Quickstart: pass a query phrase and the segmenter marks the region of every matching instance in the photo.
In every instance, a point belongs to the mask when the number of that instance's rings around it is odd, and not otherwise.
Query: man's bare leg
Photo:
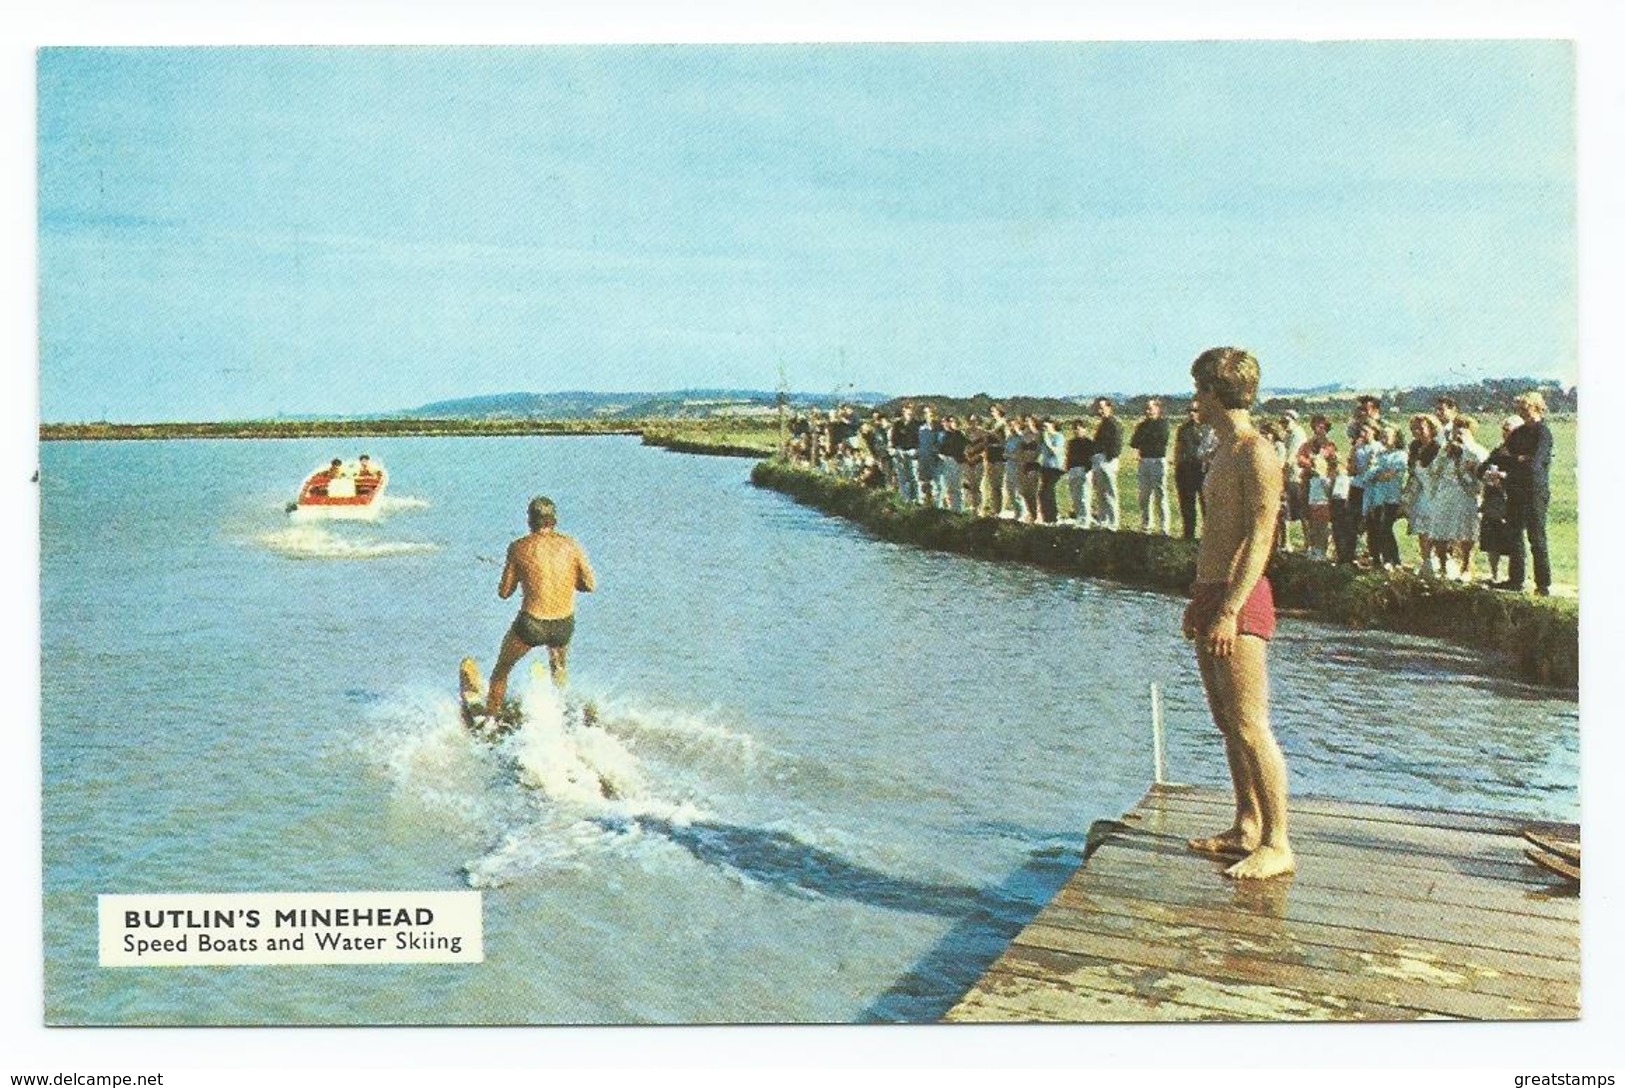
[[[1220,731],[1234,789],[1235,817],[1231,827],[1212,836],[1188,840],[1188,847],[1199,852],[1248,855],[1257,848],[1261,839],[1261,821],[1258,798],[1246,763],[1228,725],[1235,717],[1231,687],[1220,673],[1220,662],[1198,646],[1198,662],[1211,712]]]
[[[1287,837],[1287,773],[1284,758],[1270,727],[1268,717],[1268,642],[1253,636],[1238,636],[1232,655],[1215,660],[1214,676],[1223,701],[1233,714],[1220,726],[1228,728],[1247,778],[1246,786],[1256,803],[1260,824],[1258,846],[1225,873],[1234,879],[1261,879],[1291,873],[1296,865]]]
[[[567,686],[568,677],[567,662],[567,646],[549,646],[548,650],[550,670],[553,684],[558,690],[563,691]]]
[[[531,647],[516,637],[510,630],[505,636],[488,685],[488,695],[486,704],[488,716],[495,717],[500,714],[505,704],[505,695],[507,680],[512,669],[528,652]]]

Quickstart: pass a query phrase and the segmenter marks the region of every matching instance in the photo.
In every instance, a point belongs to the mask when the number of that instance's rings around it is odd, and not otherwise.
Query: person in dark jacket
[[[1175,453],[1175,481],[1184,539],[1195,540],[1197,536],[1197,521],[1203,480],[1205,476],[1204,444],[1211,430],[1199,420],[1196,406],[1192,404],[1188,411],[1188,417],[1176,430],[1174,439]]]
[[[1480,526],[1479,545],[1488,560],[1492,585],[1501,579],[1501,560],[1509,557],[1513,549],[1512,533],[1507,521],[1508,503],[1505,485],[1514,467],[1515,459],[1507,444],[1513,432],[1523,424],[1520,416],[1509,416],[1502,423],[1502,442],[1486,457],[1477,472],[1484,485],[1480,509]]]
[[[913,404],[905,404],[900,415],[893,423],[889,437],[895,469],[894,473],[900,497],[907,502],[917,502],[919,495],[919,464],[918,451],[920,426],[914,415]]]
[[[1167,486],[1166,459],[1170,436],[1168,421],[1163,418],[1162,401],[1153,397],[1146,404],[1144,418],[1135,428],[1130,444],[1138,453],[1137,480],[1142,531],[1171,535]]]
[[[1101,397],[1095,401],[1095,411],[1099,420],[1094,436],[1095,447],[1092,462],[1091,480],[1093,491],[1092,522],[1094,527],[1116,531],[1119,527],[1118,488],[1118,470],[1122,444],[1122,428],[1114,413],[1114,404],[1109,398]]]
[[[1507,499],[1507,522],[1512,544],[1507,581],[1496,583],[1496,588],[1522,591],[1525,579],[1525,535],[1533,558],[1536,595],[1546,596],[1550,594],[1551,576],[1546,526],[1550,497],[1550,468],[1553,449],[1552,433],[1544,421],[1546,406],[1541,393],[1531,391],[1514,400],[1515,413],[1524,421],[1507,439],[1506,447],[1512,458],[1511,470],[1505,484]]]
[[[1090,524],[1091,498],[1089,478],[1094,450],[1094,442],[1086,422],[1082,419],[1073,420],[1073,437],[1068,440],[1066,456],[1066,473],[1073,510],[1072,519],[1078,526],[1087,528]]]

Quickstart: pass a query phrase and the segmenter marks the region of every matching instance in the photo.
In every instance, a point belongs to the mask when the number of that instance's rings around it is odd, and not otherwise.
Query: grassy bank
[[[696,420],[690,421],[649,423],[642,428],[643,444],[669,449],[678,452],[759,458],[777,453],[780,447],[780,431],[778,421]]]
[[[1291,555],[1277,555],[1269,571],[1279,606],[1305,610],[1322,621],[1444,638],[1482,650],[1506,662],[1518,677],[1533,682],[1564,687],[1577,687],[1579,659],[1577,602],[1535,598],[1446,583],[1433,583],[1409,574],[1374,574]],[[1196,545],[1180,540],[1131,532],[1111,532],[1029,525],[993,518],[982,518],[904,504],[887,491],[867,490],[849,482],[766,460],[753,469],[752,483],[785,493],[800,502],[855,521],[884,539],[993,560],[1015,561],[1184,595],[1194,577]]]

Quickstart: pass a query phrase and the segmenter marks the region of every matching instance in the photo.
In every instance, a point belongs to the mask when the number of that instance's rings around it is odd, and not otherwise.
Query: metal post
[[[1160,786],[1166,784],[1166,773],[1164,731],[1161,695],[1159,685],[1153,682],[1150,687],[1153,745],[1153,783]]]

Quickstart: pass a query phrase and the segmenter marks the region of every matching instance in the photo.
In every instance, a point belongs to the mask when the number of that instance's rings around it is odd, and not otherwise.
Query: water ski
[[[1576,883],[1581,882],[1581,872],[1579,866],[1556,854],[1532,847],[1524,849],[1525,856],[1536,865]]]
[[[1530,843],[1548,853],[1563,859],[1578,867],[1581,862],[1581,845],[1577,839],[1568,839],[1557,835],[1529,828],[1522,831],[1522,836]]]
[[[488,739],[498,738],[514,730],[523,722],[518,705],[510,701],[494,715],[487,709],[484,679],[474,659],[466,656],[459,664],[459,707],[465,727],[477,736]]]

